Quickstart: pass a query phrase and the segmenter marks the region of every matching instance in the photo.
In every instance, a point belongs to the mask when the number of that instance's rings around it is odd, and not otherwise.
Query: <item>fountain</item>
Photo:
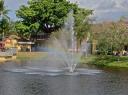
[[[64,28],[52,34],[51,38],[50,39],[47,43],[48,43],[49,48],[52,48],[52,52],[55,54],[53,56],[57,58],[63,59],[62,60],[65,64],[69,72],[74,72],[75,69],[80,60],[81,56],[80,57],[80,52],[76,52],[76,39],[74,35],[74,29],[73,31],[74,22],[73,11],[71,10],[68,15],[68,19],[67,17],[64,27]]]
[[[46,42],[45,48],[47,48],[47,51],[45,57],[40,58],[42,59],[35,60],[31,59],[26,62],[25,66],[13,68],[6,69],[6,71],[16,72],[28,74],[33,74],[50,75],[73,75],[88,74],[92,74],[101,72],[98,70],[82,69],[83,68],[76,69],[77,66],[80,61],[82,54],[82,50],[76,51],[76,39],[74,35],[74,28],[73,30],[74,22],[73,11],[71,10],[68,15],[68,17],[65,21],[65,24],[63,28],[58,31],[55,32],[51,34],[50,38]]]

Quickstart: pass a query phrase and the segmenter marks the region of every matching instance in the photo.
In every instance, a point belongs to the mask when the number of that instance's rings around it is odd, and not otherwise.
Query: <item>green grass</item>
[[[128,68],[128,62],[118,61],[120,62],[112,62],[106,65],[109,67],[121,67]]]
[[[37,60],[38,58],[38,60],[43,58],[46,57],[47,54],[44,52],[18,52],[17,56],[17,60]]]
[[[128,68],[128,56],[116,57],[118,56],[96,56],[92,55],[87,57],[82,57],[81,64],[86,64],[84,63],[88,64],[100,66],[107,67],[112,67],[123,68],[121,67],[126,68]],[[43,58],[47,57],[47,53],[43,52],[19,52],[17,55],[17,60],[39,60]]]
[[[82,59],[82,63],[93,64],[99,66],[108,67],[112,67],[123,68],[121,67],[125,68],[128,68],[128,56],[116,57],[118,56],[88,56],[90,57],[86,57]]]
[[[87,63],[92,63],[97,57],[92,55],[91,56],[83,57],[81,59],[80,63],[84,63],[82,64],[86,63],[89,64]]]

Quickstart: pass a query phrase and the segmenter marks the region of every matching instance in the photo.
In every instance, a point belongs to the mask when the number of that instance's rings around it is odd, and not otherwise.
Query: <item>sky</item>
[[[94,10],[94,14],[91,16],[96,19],[96,21],[102,22],[103,21],[115,21],[119,20],[119,18],[123,16],[128,17],[128,0],[70,0],[71,2],[75,2],[77,1],[77,3],[80,7],[89,9],[93,9]],[[15,11],[16,10],[20,7],[19,6],[26,4],[27,4],[27,0],[5,0],[5,6],[10,10],[9,15],[10,16],[12,20],[16,20]]]
[[[15,13],[16,9],[17,11],[21,5],[26,5],[27,4],[27,0],[5,0],[5,5],[7,8],[8,10],[9,8],[9,16],[12,20],[16,20],[17,19]]]

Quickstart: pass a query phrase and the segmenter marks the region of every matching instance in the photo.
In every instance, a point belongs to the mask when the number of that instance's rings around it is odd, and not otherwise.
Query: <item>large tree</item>
[[[19,10],[16,11],[17,17],[21,19],[20,20],[19,23],[16,24],[16,28],[20,31],[22,31],[22,33],[26,33],[27,31],[27,34],[32,35],[36,35],[40,32],[49,33],[58,29],[64,24],[64,19],[66,18],[67,14],[71,9],[75,9],[76,11],[77,7],[76,5],[71,3],[66,0],[31,0],[31,1],[29,0],[28,5],[24,6],[26,5],[21,6]]]

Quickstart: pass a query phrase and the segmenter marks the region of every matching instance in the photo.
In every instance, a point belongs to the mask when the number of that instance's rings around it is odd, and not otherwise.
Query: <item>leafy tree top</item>
[[[21,19],[19,20],[23,23],[21,24],[24,24],[28,26],[32,28],[30,29],[34,29],[31,27],[34,26],[35,30],[40,31],[46,32],[50,32],[55,30],[59,28],[64,24],[64,20],[67,15],[67,14],[71,9],[75,9],[76,11],[77,7],[75,4],[71,4],[71,3],[65,0],[29,0],[28,4],[26,7],[25,5],[21,6],[19,10],[16,11],[17,17]],[[36,24],[36,28],[35,26]]]

